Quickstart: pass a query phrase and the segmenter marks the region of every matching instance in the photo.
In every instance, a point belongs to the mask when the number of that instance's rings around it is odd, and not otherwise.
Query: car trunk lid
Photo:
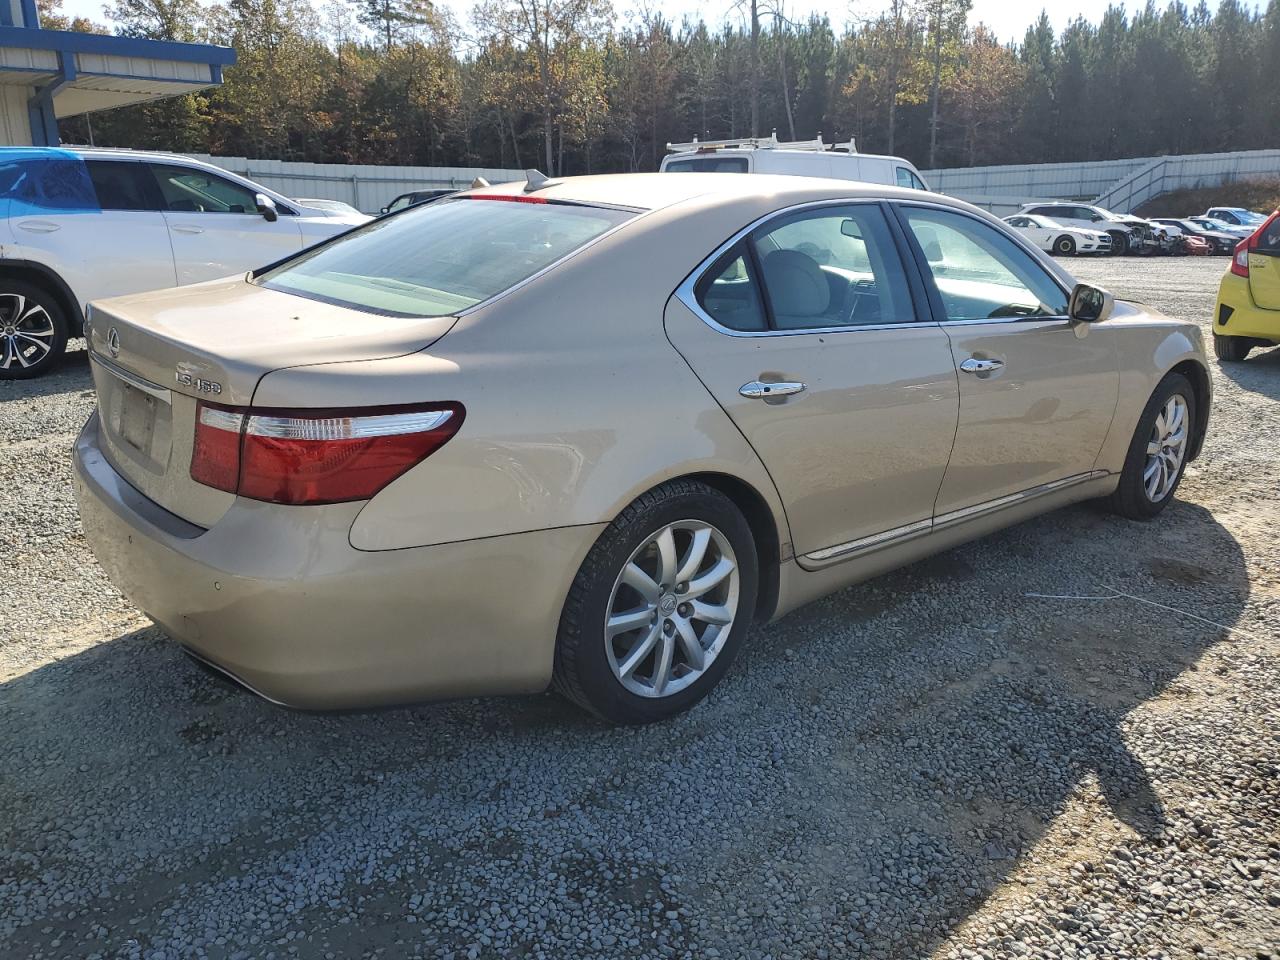
[[[306,364],[377,359],[411,353],[435,343],[455,322],[454,317],[408,318],[365,313],[263,288],[238,278],[93,303],[86,326],[106,458],[130,483],[163,508],[196,525],[210,527],[229,508],[235,496],[191,480],[190,466],[198,402],[204,401],[233,406],[249,406],[260,377],[273,370]]]

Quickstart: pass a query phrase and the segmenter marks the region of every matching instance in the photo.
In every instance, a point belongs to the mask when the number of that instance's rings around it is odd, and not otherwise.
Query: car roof
[[[462,193],[470,194],[525,195],[538,198],[653,210],[700,198],[718,199],[727,203],[743,198],[776,197],[779,207],[811,200],[853,198],[921,199],[921,190],[840,179],[768,174],[718,173],[675,173],[665,172],[600,175],[559,178],[547,181],[546,185],[526,193],[524,181],[496,185]],[[966,209],[970,205],[930,192],[927,199]]]

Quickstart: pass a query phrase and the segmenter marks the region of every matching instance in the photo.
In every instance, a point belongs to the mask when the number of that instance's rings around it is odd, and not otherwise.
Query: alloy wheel
[[[45,360],[51,352],[56,338],[56,329],[53,320],[44,306],[20,294],[0,292],[0,369],[29,368]]]
[[[1147,498],[1154,503],[1162,501],[1169,495],[1177,481],[1186,454],[1188,435],[1188,403],[1181,394],[1175,393],[1167,401],[1155,421],[1147,447],[1147,456],[1143,477],[1143,483]]]
[[[649,536],[632,554],[615,581],[607,607],[604,632],[607,659],[615,677],[630,693],[651,698],[670,696],[688,687],[704,674],[725,646],[737,615],[741,577],[736,556],[727,538],[716,527],[699,520],[681,520],[664,526]]]

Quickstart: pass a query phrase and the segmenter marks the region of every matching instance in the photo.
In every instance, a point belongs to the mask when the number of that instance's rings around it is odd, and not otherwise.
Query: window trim
[[[909,248],[903,246],[910,241],[904,236],[897,216],[886,208],[886,203],[880,198],[854,197],[805,202],[772,211],[760,217],[735,233],[698,264],[672,295],[712,329],[721,334],[742,338],[780,337],[785,336],[827,335],[930,326],[937,325],[936,310]],[[844,207],[859,204],[877,205],[883,215],[894,242],[894,252],[902,266],[915,319],[886,323],[855,325],[851,324],[798,329],[755,331],[741,331],[726,327],[708,314],[698,301],[696,291],[703,277],[728,251],[755,231],[774,220],[801,212],[828,207]],[[761,282],[759,292],[768,323],[772,323],[772,314],[765,288]],[[753,259],[752,244],[746,244]]]
[[[1049,269],[1043,261],[1044,254],[1016,230],[1001,222],[999,226],[966,210],[948,205],[911,199],[907,200],[896,200],[889,204],[910,248],[937,322],[943,327],[1006,323],[1037,323],[1071,321],[1067,313],[1046,316],[1022,317],[974,318],[955,320],[948,319],[941,296],[923,250],[907,222],[903,207],[920,207],[942,211],[966,218],[1000,232],[1024,251],[1064,295],[1064,302],[1069,304],[1071,291],[1054,270]]]

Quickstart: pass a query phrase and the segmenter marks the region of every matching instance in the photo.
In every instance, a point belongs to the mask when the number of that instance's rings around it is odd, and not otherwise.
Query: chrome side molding
[[[1093,470],[1043,484],[1012,494],[933,517],[920,520],[865,537],[812,552],[801,556],[802,566],[822,567],[904,542],[943,529],[1076,485],[1107,476],[1107,470]]]

